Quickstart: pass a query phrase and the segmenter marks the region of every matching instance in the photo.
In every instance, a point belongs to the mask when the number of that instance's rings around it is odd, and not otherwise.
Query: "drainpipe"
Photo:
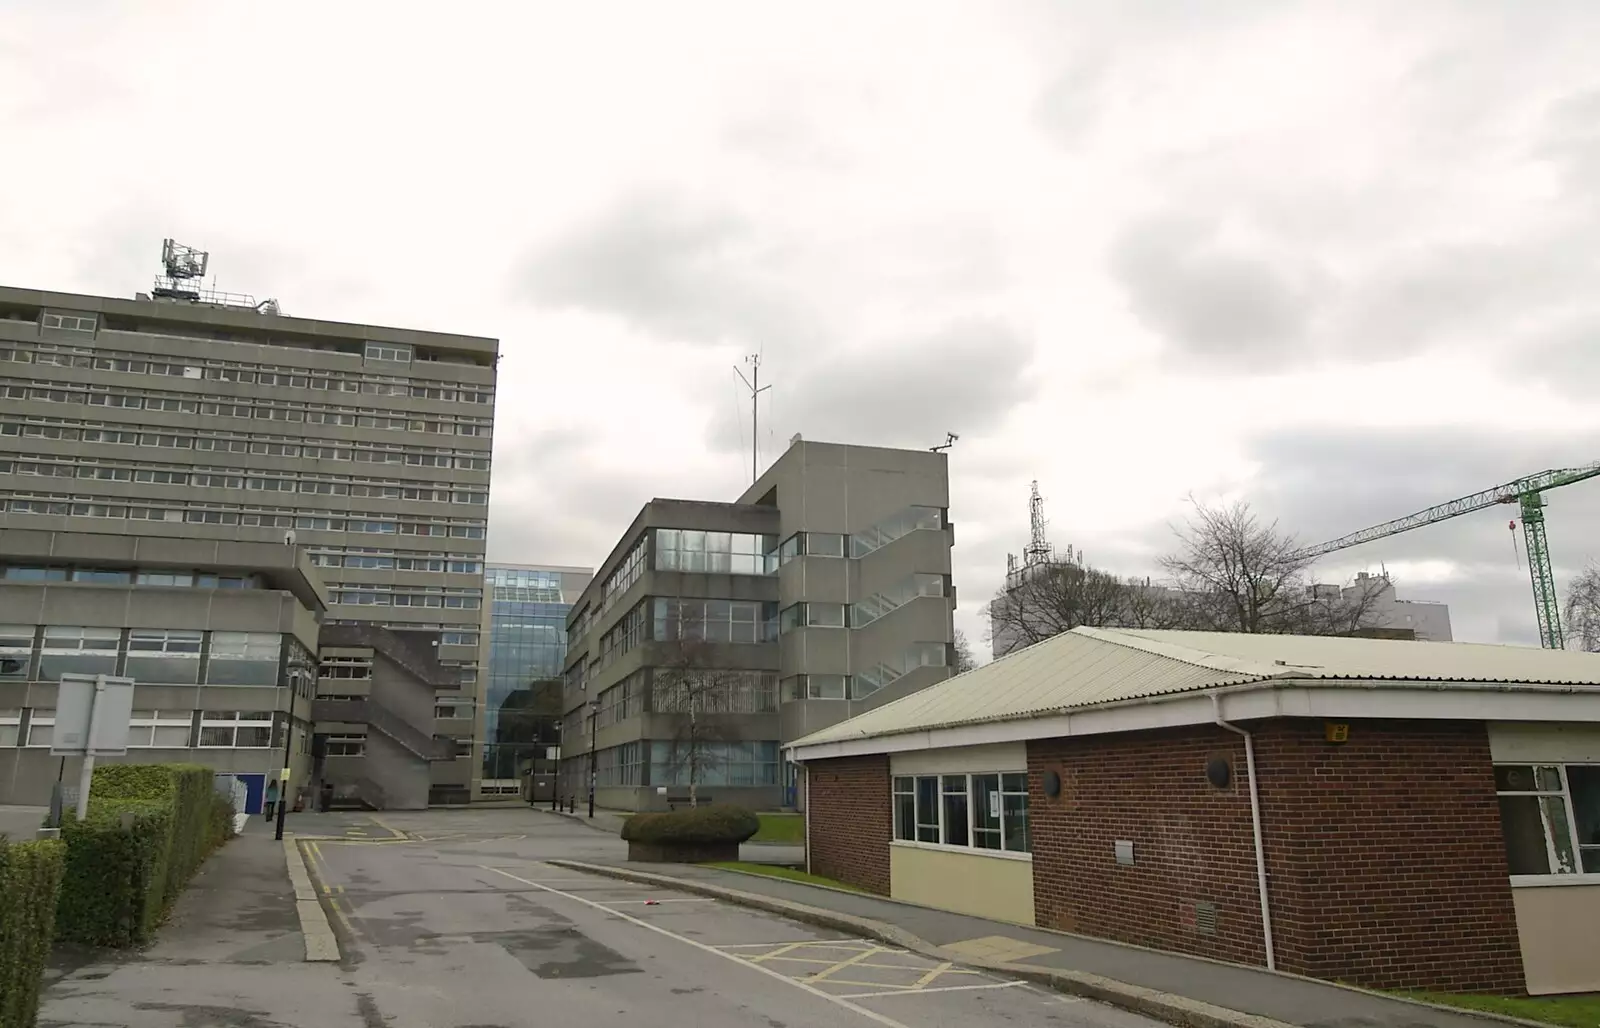
[[[810,812],[809,766],[802,764],[801,769],[804,776],[804,796],[803,825],[804,833],[806,872],[809,876],[812,872],[812,853],[810,845],[810,834],[809,830],[810,824],[809,816]]]
[[[1267,970],[1276,970],[1275,949],[1268,893],[1268,883],[1265,859],[1261,812],[1252,733],[1223,719],[1220,698],[1216,693],[1212,693],[1211,698],[1214,711],[1214,720],[1217,725],[1243,737],[1247,762],[1247,774],[1250,797],[1260,908]]]

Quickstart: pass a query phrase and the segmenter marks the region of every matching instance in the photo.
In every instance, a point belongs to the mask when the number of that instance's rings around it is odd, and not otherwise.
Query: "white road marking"
[[[640,905],[661,905],[671,903],[714,903],[718,901],[713,898],[677,898],[651,901],[637,898],[626,899],[604,900],[598,902],[607,905],[623,904]]]
[[[984,984],[940,987],[906,988],[888,991],[839,994],[839,998],[848,999],[874,998],[905,995],[912,996],[954,991],[971,991],[975,990],[1008,988],[1029,984],[1023,981],[1006,981]]]
[[[842,997],[836,996],[810,984],[794,979],[775,970],[756,964],[707,944],[678,934],[654,924],[577,895],[543,885],[495,867],[479,865],[484,869],[618,917],[645,929],[673,939],[761,973],[860,1015],[887,1028],[911,1028],[905,1024]]]

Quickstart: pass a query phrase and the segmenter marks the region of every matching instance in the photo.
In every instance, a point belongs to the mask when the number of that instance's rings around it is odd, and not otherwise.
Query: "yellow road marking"
[[[752,963],[758,964],[764,961],[777,958],[785,954],[804,947],[811,944],[805,941],[785,945],[772,952],[749,958],[740,958]]]
[[[942,974],[950,970],[953,965],[951,962],[944,962],[931,969],[914,983],[912,987],[919,989],[927,985]]]
[[[886,991],[840,994],[841,998],[854,999],[904,995],[919,995],[955,991],[972,991],[976,990],[1008,988],[1026,985],[1027,981],[1011,980],[983,984],[924,988],[900,989],[891,989]],[[835,984],[841,984],[840,980],[835,979]]]
[[[837,972],[844,970],[859,963],[876,954],[883,952],[881,948],[874,946],[868,950],[846,959],[807,977],[804,981],[815,982],[825,980]]]

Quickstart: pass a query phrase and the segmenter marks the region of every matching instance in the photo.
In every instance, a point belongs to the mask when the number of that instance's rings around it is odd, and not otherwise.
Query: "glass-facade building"
[[[525,770],[541,769],[546,761],[554,762],[560,743],[559,688],[554,695],[542,694],[533,684],[560,679],[566,657],[566,621],[573,602],[593,576],[590,569],[533,565],[491,564],[486,567],[486,586],[490,599],[489,675],[485,693],[483,778],[486,790],[508,791]]]

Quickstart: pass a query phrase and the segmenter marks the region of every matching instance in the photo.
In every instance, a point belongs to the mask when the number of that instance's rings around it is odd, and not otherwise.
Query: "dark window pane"
[[[944,835],[943,842],[948,845],[963,846],[968,845],[968,820],[967,811],[968,801],[966,775],[945,776],[943,790],[944,818]]]
[[[1495,766],[1496,790],[1502,792],[1530,792],[1535,790],[1535,782],[1532,766]]]
[[[939,817],[939,779],[933,776],[917,778],[916,810],[918,831],[917,836],[918,841],[936,843],[940,841]]]
[[[1002,811],[1004,835],[1004,848],[1009,851],[1020,852],[1031,852],[1031,840],[1028,819],[1027,796],[1006,793],[1003,797],[1003,806]]]
[[[1550,868],[1545,832],[1537,798],[1530,796],[1500,796],[1499,801],[1503,833],[1510,873],[1514,875],[1537,874],[1550,874]]]
[[[1569,765],[1566,770],[1576,823],[1575,827],[1584,873],[1600,873],[1600,766],[1582,765]]]

